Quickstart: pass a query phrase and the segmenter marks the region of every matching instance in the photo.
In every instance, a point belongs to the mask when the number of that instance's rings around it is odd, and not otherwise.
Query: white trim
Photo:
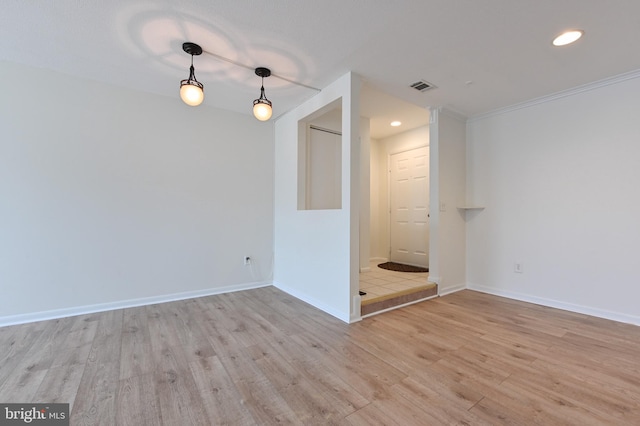
[[[388,167],[389,173],[391,169],[391,165],[390,158],[391,156],[399,154],[408,152],[414,150],[425,148],[429,148],[430,144],[423,144],[425,145],[421,145],[413,147],[414,148],[401,149],[397,151],[389,151],[388,154]]]
[[[208,289],[141,298],[125,300],[114,302],[58,309],[54,310],[14,315],[0,317],[0,327],[54,319],[95,313],[114,310],[176,301],[233,292],[265,287],[273,284],[269,282],[255,282],[250,283],[226,286]]]
[[[439,113],[442,115],[448,116],[450,118],[454,119],[463,123],[467,123],[466,122],[468,118],[467,116],[455,110],[450,109],[450,107],[439,107]]]
[[[503,114],[529,107],[545,103],[604,87],[640,77],[640,70],[637,70],[611,77],[558,92],[548,95],[532,99],[527,101],[491,111],[474,116],[468,119],[469,123],[486,118]]]
[[[467,286],[468,289],[503,297],[554,308],[587,315],[640,326],[640,316],[636,316],[625,314],[579,305],[524,294],[515,292],[505,291],[477,284],[469,283]]]
[[[345,314],[346,313],[338,311],[327,305],[319,301],[305,293],[300,292],[299,290],[284,286],[278,283],[274,282],[273,286],[286,293],[298,299],[303,301],[320,310],[341,320],[346,323],[350,323],[351,319],[348,313],[346,317]]]
[[[388,308],[378,311],[373,312],[369,314],[360,317],[363,319],[382,313],[397,309],[404,307],[421,302],[430,300],[439,297],[438,295],[435,295],[409,302],[399,305]]]
[[[442,287],[439,283],[438,286],[438,294],[439,296],[443,296],[457,292],[458,292],[467,288],[468,287],[464,284],[460,284],[452,286]]]
[[[352,311],[350,315],[350,319],[349,323],[353,323],[361,321],[362,317],[361,316],[361,305],[362,297],[358,294],[354,296],[353,295],[352,307]]]
[[[361,267],[360,269],[360,273],[371,272],[371,268],[368,266],[366,267]]]
[[[429,273],[428,280],[430,282],[432,282],[437,284],[440,285],[441,277],[433,276],[432,277]]]

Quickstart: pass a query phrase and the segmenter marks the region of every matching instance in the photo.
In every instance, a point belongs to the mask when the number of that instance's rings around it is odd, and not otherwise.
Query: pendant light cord
[[[253,71],[256,67],[249,66],[239,62],[232,60],[211,52],[204,50],[202,52],[214,57],[218,59],[249,70]],[[307,85],[273,73],[271,73],[271,76],[278,78],[282,80],[302,87],[320,92],[322,90],[315,87]],[[264,77],[262,77],[262,81],[264,81]],[[263,93],[265,88],[262,88]],[[192,63],[193,61],[193,54],[192,56]]]
[[[187,80],[192,81],[197,81],[195,75],[195,71],[193,63],[193,59],[194,55],[192,53],[191,58],[191,62],[189,79]]]

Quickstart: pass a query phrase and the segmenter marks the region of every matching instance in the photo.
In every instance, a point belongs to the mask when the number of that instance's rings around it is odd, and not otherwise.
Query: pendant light
[[[197,81],[195,76],[193,62],[193,56],[202,54],[202,48],[197,44],[189,42],[185,42],[182,46],[184,51],[191,56],[191,62],[189,78],[181,81],[180,84],[180,97],[188,106],[198,106],[204,101],[203,84]]]
[[[255,74],[262,78],[261,94],[259,98],[253,101],[253,113],[256,119],[262,121],[266,121],[270,119],[272,115],[272,103],[266,98],[264,88],[264,78],[271,76],[271,71],[267,68],[261,67],[255,68]]]

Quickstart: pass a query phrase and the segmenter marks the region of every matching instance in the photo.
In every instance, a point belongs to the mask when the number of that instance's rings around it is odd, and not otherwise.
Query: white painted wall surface
[[[307,154],[306,173],[306,208],[312,210],[337,209],[341,208],[341,190],[342,182],[341,175],[342,139],[341,135],[313,128],[309,128],[307,132],[308,139],[306,149]]]
[[[370,129],[370,119],[362,117],[360,119],[360,181],[359,220],[360,221],[359,230],[360,235],[359,250],[359,263],[361,272],[365,272],[369,270],[370,252],[371,243],[370,242],[371,237],[370,232],[371,228],[370,223],[371,219],[370,204],[370,155],[371,146]]]
[[[359,319],[359,302],[356,310],[352,299],[358,294],[358,257],[359,231],[358,210],[360,158],[358,147],[359,127],[358,107],[351,102],[359,98],[360,81],[355,75],[346,74],[299,107],[279,118],[275,124],[275,258],[274,285],[279,288],[347,322]],[[342,161],[342,208],[333,210],[298,210],[298,122],[340,98],[342,99],[342,120],[343,154]]]
[[[435,114],[436,122],[432,127],[437,127],[438,132],[437,141],[432,140],[432,146],[437,145],[437,195],[432,203],[431,218],[437,220],[437,226],[433,225],[436,229],[436,233],[432,239],[436,244],[436,258],[430,265],[430,278],[437,282],[439,294],[443,295],[466,288],[466,240],[465,211],[458,208],[465,205],[466,191],[466,122],[461,118],[443,108]]]
[[[380,200],[381,198],[380,192],[386,189],[386,173],[381,176],[380,160],[381,154],[380,142],[376,139],[371,139],[369,148],[370,152],[369,164],[370,178],[369,194],[370,206],[370,220],[369,227],[370,251],[369,255],[371,260],[380,260],[388,258],[388,249],[386,255],[382,246],[381,235],[384,232],[381,229],[382,224]]]
[[[638,247],[640,243],[640,134],[638,123],[640,108],[640,75],[633,78],[595,85],[585,90],[471,121],[468,126],[468,181],[469,201],[487,206],[468,221],[468,287],[492,293],[618,320],[640,324],[640,291],[638,266]],[[514,262],[521,262],[523,273],[514,273]]]
[[[245,116],[208,107],[188,108],[178,97],[168,98],[135,92],[12,63],[0,62],[0,283],[0,324],[166,300],[268,284],[272,281],[273,220],[273,125]],[[252,256],[253,267],[243,266],[243,255]]]

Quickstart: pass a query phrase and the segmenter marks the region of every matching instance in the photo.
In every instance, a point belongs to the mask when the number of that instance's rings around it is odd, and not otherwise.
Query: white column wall
[[[279,288],[346,322],[354,321],[360,318],[358,289],[359,243],[359,214],[358,203],[360,188],[359,118],[357,102],[359,98],[360,81],[356,75],[349,73],[330,85],[308,101],[278,119],[275,126],[275,264],[274,285]],[[298,210],[298,122],[340,98],[342,99],[342,208],[333,210]]]
[[[369,227],[370,249],[369,258],[376,261],[386,259],[388,255],[385,251],[382,245],[381,236],[384,232],[381,228],[384,224],[384,219],[382,216],[382,209],[381,204],[382,192],[386,193],[386,173],[381,175],[380,161],[381,155],[380,141],[376,139],[370,139],[370,157],[369,161],[370,179],[369,195],[370,203],[370,222]]]
[[[431,182],[430,215],[430,280],[438,283],[439,294],[443,295],[466,288],[466,240],[465,211],[458,208],[465,205],[466,191],[466,125],[464,119],[445,109],[439,108],[431,110],[430,131],[430,176]]]
[[[360,223],[360,240],[359,244],[360,250],[360,255],[359,259],[361,272],[369,271],[371,236],[370,232],[371,228],[371,213],[370,190],[371,178],[370,159],[371,155],[370,120],[367,118],[360,117],[360,155],[361,159],[360,168],[360,196],[359,205],[360,215],[359,219]]]

